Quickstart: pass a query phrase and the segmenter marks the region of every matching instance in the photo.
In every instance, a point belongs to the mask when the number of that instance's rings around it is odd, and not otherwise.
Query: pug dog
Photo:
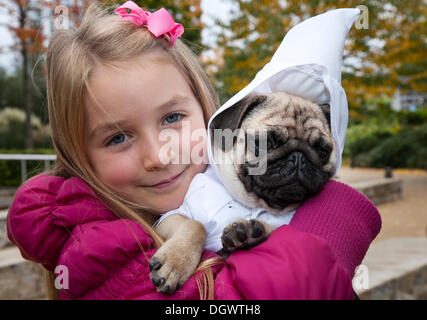
[[[238,132],[231,141],[225,141],[214,135],[214,157],[222,182],[235,199],[248,206],[264,208],[273,215],[280,215],[294,210],[307,199],[318,194],[326,183],[336,172],[336,160],[333,140],[330,125],[330,108],[328,104],[318,105],[306,99],[282,92],[267,94],[249,95],[232,107],[219,114],[212,122],[212,130],[228,130],[232,132]],[[255,220],[238,220],[228,225],[224,230],[222,238],[224,252],[232,252],[238,249],[250,248],[266,239],[274,229],[263,221]],[[260,166],[264,164],[264,171],[258,174],[254,169]],[[254,141],[253,148],[250,147],[250,140]],[[257,131],[264,133],[254,137]],[[262,147],[260,141],[266,142]]]
[[[318,105],[300,97],[281,92],[266,94],[253,94],[248,96],[216,116],[211,125],[213,140],[213,153],[219,176],[227,192],[245,208],[262,208],[277,219],[293,211],[307,199],[319,193],[328,180],[335,174],[336,162],[333,139],[331,134],[329,105]],[[205,242],[209,235],[200,221],[192,220],[181,214],[172,214],[161,221],[156,230],[166,241],[149,262],[150,275],[159,292],[172,293],[190,277],[198,265]],[[220,238],[222,248],[219,253],[225,257],[235,250],[251,248],[265,240],[276,228],[260,219],[237,219],[226,223]],[[219,225],[224,221],[214,221]]]

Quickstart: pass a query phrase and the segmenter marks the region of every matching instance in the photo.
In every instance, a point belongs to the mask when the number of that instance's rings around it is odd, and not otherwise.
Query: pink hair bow
[[[175,22],[166,9],[162,8],[152,13],[145,11],[132,1],[127,1],[115,10],[116,14],[121,16],[123,18],[117,19],[120,21],[124,20],[129,21],[139,26],[146,26],[147,28],[156,38],[162,35],[167,35],[173,47],[176,41],[184,32],[184,28],[182,25]]]

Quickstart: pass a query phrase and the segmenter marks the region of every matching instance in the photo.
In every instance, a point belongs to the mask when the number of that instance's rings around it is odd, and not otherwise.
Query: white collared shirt
[[[295,212],[295,211],[280,215],[273,215],[261,208],[249,208],[234,200],[225,187],[215,174],[212,167],[209,164],[206,171],[198,174],[194,177],[184,198],[182,205],[178,208],[163,214],[155,224],[156,226],[167,217],[173,214],[180,214],[194,220],[201,222],[204,226],[207,232],[207,240],[205,246],[206,249],[217,252],[222,248],[221,238],[224,228],[229,224],[239,219],[258,219],[262,220],[276,228],[285,224],[289,224]]]

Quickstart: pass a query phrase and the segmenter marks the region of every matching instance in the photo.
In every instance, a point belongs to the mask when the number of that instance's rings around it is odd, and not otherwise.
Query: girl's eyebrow
[[[104,123],[98,126],[90,133],[89,137],[90,139],[93,138],[102,133],[114,130],[120,130],[120,128],[122,125],[127,123],[127,121],[118,121],[116,122],[108,123]]]
[[[104,123],[98,126],[91,132],[89,136],[90,138],[91,139],[102,133],[115,130],[120,129],[120,127],[128,122],[128,121],[124,120],[126,121],[120,121],[108,123]],[[190,98],[182,95],[176,95],[171,98],[171,99],[155,108],[157,110],[162,110],[170,108],[178,104],[184,103],[190,101]]]
[[[189,97],[181,95],[174,95],[170,100],[158,106],[156,109],[161,110],[169,108],[177,104],[187,102],[191,99]]]

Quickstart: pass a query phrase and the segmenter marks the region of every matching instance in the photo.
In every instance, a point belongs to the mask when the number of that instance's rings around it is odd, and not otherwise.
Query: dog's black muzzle
[[[248,170],[249,164],[246,163],[241,166],[241,171],[240,178],[245,185],[246,191],[255,193],[258,197],[262,199],[272,208],[282,210],[291,204],[300,203],[320,192],[325,183],[329,180],[330,176],[328,173],[322,171],[320,166],[313,164],[303,151],[292,151],[284,156],[274,159],[268,160],[266,171],[263,175],[249,175]]]

